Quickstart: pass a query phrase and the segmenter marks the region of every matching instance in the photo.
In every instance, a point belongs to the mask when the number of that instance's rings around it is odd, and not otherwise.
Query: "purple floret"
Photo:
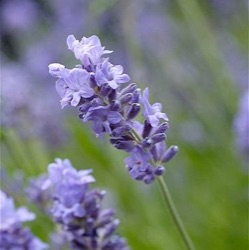
[[[97,66],[96,70],[95,79],[97,83],[98,86],[101,86],[106,83],[113,89],[117,89],[121,83],[127,83],[130,79],[130,78],[127,74],[123,74],[123,67],[120,65],[113,65],[106,59],[103,63],[99,63]]]
[[[160,103],[154,103],[152,106],[149,102],[149,89],[147,88],[143,91],[143,95],[141,97],[141,103],[143,104],[144,108],[143,115],[146,119],[151,125],[153,127],[157,127],[160,121],[160,119],[162,119],[166,121],[168,121],[167,115],[166,114],[161,112],[162,108],[162,104]]]
[[[76,39],[73,35],[69,35],[67,39],[67,44],[69,49],[72,50],[75,55],[76,59],[79,59],[82,63],[85,68],[88,68],[89,65],[95,65],[100,62],[100,59],[103,54],[107,54],[113,52],[111,51],[105,50],[105,48],[101,46],[101,43],[98,37],[94,35],[88,38],[84,37],[83,37],[81,41],[76,40]]]

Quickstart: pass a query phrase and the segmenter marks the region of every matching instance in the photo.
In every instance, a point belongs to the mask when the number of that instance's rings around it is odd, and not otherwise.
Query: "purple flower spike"
[[[1,217],[0,230],[5,230],[13,226],[17,223],[21,223],[27,221],[31,221],[35,219],[35,215],[27,210],[27,208],[23,207],[16,209],[14,204],[13,199],[7,197],[5,193],[3,193],[0,189],[0,211]]]
[[[160,103],[156,103],[152,105],[149,102],[149,90],[147,87],[143,92],[143,96],[141,96],[141,101],[144,107],[143,116],[148,120],[152,127],[154,127],[158,126],[160,119],[162,119],[166,121],[168,121],[168,118],[166,114],[161,112],[162,108],[162,106]]]
[[[47,249],[47,245],[42,242],[31,233],[28,228],[22,227],[22,222],[35,220],[35,215],[27,210],[27,208],[23,207],[16,209],[12,198],[7,197],[5,193],[0,190],[0,212],[1,216],[0,225],[0,235],[1,249],[24,249],[31,250],[35,249],[38,250],[42,250]]]
[[[69,242],[71,249],[82,249],[125,250],[129,250],[125,240],[117,235],[116,232],[119,222],[115,217],[115,213],[113,209],[107,209],[103,210],[100,206],[106,192],[90,188],[88,184],[94,181],[94,179],[90,174],[92,170],[85,170],[77,171],[71,164],[69,160],[56,159],[56,163],[51,163],[48,167],[51,192],[54,200],[51,215],[56,222],[61,225],[63,234],[65,235],[65,239]]]
[[[114,65],[109,62],[109,58],[102,58],[103,54],[111,53],[102,47],[98,36],[92,36],[88,38],[84,37],[79,41],[71,34],[67,40],[68,48],[74,52],[76,58],[81,60],[82,65],[78,66],[74,69],[70,70],[65,68],[65,66],[57,63],[50,64],[49,71],[52,76],[59,78],[56,83],[56,87],[57,91],[61,97],[61,104],[63,108],[68,105],[75,106],[79,106],[79,118],[84,122],[91,121],[93,130],[99,138],[104,134],[108,133],[110,137],[110,142],[115,148],[128,152],[132,155],[125,160],[128,169],[132,178],[137,180],[141,180],[148,184],[152,182],[157,175],[163,174],[164,171],[154,171],[157,167],[161,166],[162,162],[166,162],[173,158],[174,154],[164,155],[169,153],[166,149],[165,143],[166,137],[166,131],[168,127],[168,119],[166,114],[162,112],[162,105],[159,103],[150,104],[149,99],[149,88],[144,89],[142,96],[140,90],[135,83],[131,83],[123,87],[123,84],[128,83],[130,79],[128,75],[123,73],[123,67],[120,65]],[[136,119],[143,108],[143,114],[144,120],[141,124]]]

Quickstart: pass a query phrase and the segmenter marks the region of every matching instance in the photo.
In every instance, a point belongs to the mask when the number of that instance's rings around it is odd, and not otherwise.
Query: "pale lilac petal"
[[[119,74],[119,75],[123,73],[123,67],[120,65],[116,65],[112,67],[112,72],[115,74]]]
[[[156,112],[161,112],[162,108],[162,104],[160,103],[154,103],[152,106],[152,107],[155,113]]]
[[[148,118],[149,121],[152,127],[156,127],[159,123],[159,122],[158,118],[153,115],[149,115]]]
[[[79,104],[81,97],[79,92],[75,92],[74,94],[73,92],[71,103],[72,106],[77,106]]]
[[[55,86],[56,86],[56,90],[59,95],[61,98],[65,96],[66,92],[66,84],[64,80],[65,79],[59,79],[58,81],[57,79]]]
[[[118,85],[116,81],[114,80],[110,80],[112,81],[108,81],[108,85],[113,89],[119,88],[118,87]]]
[[[115,76],[115,81],[117,81],[119,83],[128,83],[126,82],[130,81],[130,79],[129,75],[125,74],[121,74],[123,75],[119,75]]]
[[[67,41],[68,49],[73,50],[74,48],[74,43],[76,40],[75,36],[74,35],[70,35],[67,37]]]

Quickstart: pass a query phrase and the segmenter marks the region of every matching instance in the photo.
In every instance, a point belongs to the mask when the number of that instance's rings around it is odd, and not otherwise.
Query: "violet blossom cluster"
[[[68,48],[74,53],[76,59],[80,60],[81,64],[72,69],[67,69],[64,65],[57,63],[53,63],[49,65],[49,73],[54,77],[60,78],[56,82],[56,89],[61,98],[61,104],[62,108],[69,106],[79,107],[79,117],[84,122],[91,121],[93,130],[99,138],[105,133],[109,134],[111,144],[118,149],[129,152],[130,156],[125,159],[126,166],[132,178],[137,180],[141,180],[148,184],[152,182],[156,176],[160,176],[164,173],[165,169],[162,164],[171,160],[178,150],[177,146],[172,146],[167,149],[165,144],[166,134],[166,130],[169,128],[167,115],[162,112],[162,105],[159,103],[150,104],[149,99],[149,90],[147,87],[142,93],[135,83],[131,83],[126,86],[122,86],[130,81],[130,77],[124,73],[122,65],[113,65],[108,58],[101,57],[112,52],[103,48],[98,37],[94,35],[88,38],[84,37],[79,42],[73,35],[69,35],[67,39]],[[141,110],[144,121],[141,123],[135,119],[139,114]]]
[[[88,185],[96,180],[90,175],[93,170],[83,170],[77,171],[71,164],[69,160],[56,159],[56,162],[48,165],[48,178],[44,189],[50,188],[54,200],[52,205],[51,214],[54,220],[62,226],[62,231],[70,245],[71,249],[82,250],[129,250],[129,249],[124,239],[118,236],[115,232],[119,222],[118,220],[114,218],[115,213],[113,209],[105,209],[101,208],[101,202],[106,192],[95,189],[90,189]]]
[[[11,249],[26,250],[42,250],[47,249],[47,245],[33,235],[28,228],[22,227],[22,223],[26,221],[30,221],[35,219],[35,215],[28,211],[26,207],[21,207],[16,209],[12,198],[8,197],[5,193],[0,190],[0,213],[1,217],[0,222],[0,249],[3,250]]]

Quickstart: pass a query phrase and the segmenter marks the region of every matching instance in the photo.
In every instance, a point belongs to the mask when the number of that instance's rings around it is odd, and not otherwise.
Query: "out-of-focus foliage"
[[[109,1],[101,0],[67,1],[3,0],[0,2],[1,16],[2,61],[1,92],[1,188],[14,197],[17,204],[26,204],[24,188],[29,178],[37,176],[47,171],[47,164],[57,157],[70,159],[74,165],[83,168],[93,168],[96,181],[96,185],[108,191],[106,207],[115,207],[121,222],[119,229],[120,234],[127,239],[132,249],[142,250],[183,249],[183,245],[174,224],[162,200],[155,182],[151,187],[131,180],[124,166],[123,160],[126,155],[110,146],[107,139],[101,141],[94,136],[88,126],[80,122],[72,109],[61,110],[58,97],[53,85],[54,79],[48,76],[47,64],[57,61],[74,66],[75,62],[65,43],[67,35],[73,34],[78,38],[95,34],[100,37],[103,45],[115,52],[110,57],[115,64],[122,64],[132,80],[142,87],[149,86],[152,100],[162,102],[170,120],[170,128],[168,132],[168,142],[179,146],[180,151],[175,159],[169,163],[165,176],[177,207],[197,249],[208,249],[230,250],[247,248],[248,227],[246,222],[248,201],[247,194],[248,187],[245,154],[237,146],[236,142],[239,138],[234,127],[234,119],[238,110],[238,101],[248,87],[247,56],[248,51],[247,10],[246,1],[198,0],[181,1],[145,0],[126,1],[116,0]],[[51,221],[33,205],[29,205],[31,210],[37,213],[37,220],[30,225],[34,233],[47,242],[52,231]],[[248,130],[243,138],[249,138]]]

